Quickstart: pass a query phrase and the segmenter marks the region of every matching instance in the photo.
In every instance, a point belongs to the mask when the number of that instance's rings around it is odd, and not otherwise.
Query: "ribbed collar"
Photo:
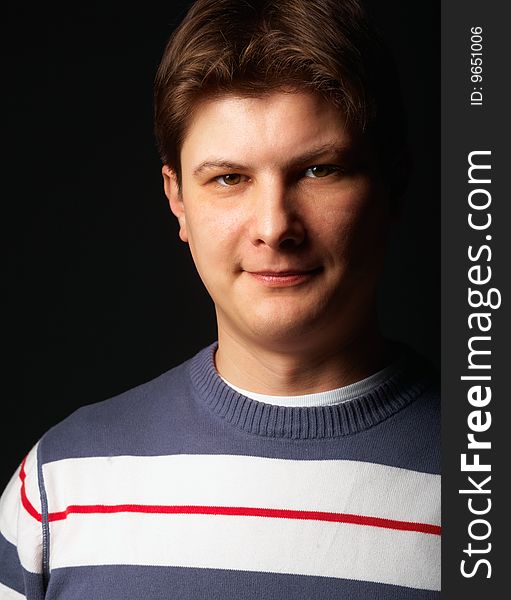
[[[428,370],[423,367],[419,358],[411,351],[405,353],[402,360],[403,368],[369,392],[346,402],[334,405],[314,407],[288,407],[272,405],[248,398],[232,388],[222,380],[216,370],[214,357],[217,347],[217,341],[196,354],[190,362],[190,375],[193,389],[197,398],[206,405],[210,411],[234,426],[249,433],[274,438],[313,439],[330,438],[353,434],[372,427],[394,414],[417,398],[431,381]]]

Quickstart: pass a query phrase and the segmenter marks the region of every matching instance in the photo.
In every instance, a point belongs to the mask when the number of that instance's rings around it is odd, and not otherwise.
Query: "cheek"
[[[354,260],[358,262],[368,261],[379,262],[385,246],[389,227],[389,217],[386,196],[380,191],[367,186],[357,190],[337,201],[330,202],[323,218],[317,222],[318,239],[328,243],[329,248],[335,256]]]
[[[372,272],[376,273],[380,271],[382,267],[386,252],[387,242],[389,227],[389,218],[387,213],[380,204],[380,198],[373,198],[374,205],[368,207],[360,213],[353,225],[351,233],[351,239],[350,252],[354,265],[361,267],[368,274]]]
[[[191,212],[187,217],[187,227],[190,249],[195,263],[202,277],[201,269],[208,278],[214,271],[226,271],[226,267],[236,260],[238,244],[240,233],[240,221],[234,214],[208,209]]]

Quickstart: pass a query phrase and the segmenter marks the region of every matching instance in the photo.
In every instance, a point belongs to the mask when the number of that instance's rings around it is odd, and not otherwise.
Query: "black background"
[[[185,12],[186,2],[104,2],[39,5],[27,2],[10,8],[7,21],[10,37],[6,53],[9,82],[5,91],[9,131],[7,173],[13,184],[4,186],[3,208],[14,208],[16,227],[2,227],[10,242],[7,284],[6,345],[10,360],[6,367],[1,453],[0,488],[5,484],[19,462],[44,431],[82,405],[102,400],[150,379],[187,358],[217,337],[213,307],[195,271],[187,247],[178,240],[177,228],[163,195],[159,163],[152,132],[152,82],[167,36]],[[416,4],[406,1],[374,2],[373,13],[394,50],[403,82],[415,166],[407,195],[403,220],[392,245],[381,293],[381,323],[387,335],[407,342],[439,366],[440,362],[440,202],[439,191],[440,113],[439,94],[440,26],[437,2]]]

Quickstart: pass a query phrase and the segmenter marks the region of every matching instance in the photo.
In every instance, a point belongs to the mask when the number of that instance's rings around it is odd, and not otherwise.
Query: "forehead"
[[[230,95],[201,101],[195,108],[193,117],[186,131],[181,155],[182,163],[190,166],[208,156],[236,159],[242,158],[264,163],[288,162],[295,154],[302,154],[309,149],[332,146],[350,148],[359,141],[359,137],[347,127],[342,112],[317,94],[302,92],[287,92],[279,91],[256,97],[245,97]]]

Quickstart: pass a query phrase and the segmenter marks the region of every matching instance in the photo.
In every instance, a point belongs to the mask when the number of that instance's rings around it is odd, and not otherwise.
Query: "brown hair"
[[[233,93],[245,96],[259,96],[272,91],[286,89],[312,90],[338,106],[348,124],[370,133],[373,137],[384,163],[402,153],[405,143],[405,126],[396,73],[389,53],[358,0],[196,0],[167,43],[155,80],[155,133],[161,159],[175,171],[179,182],[181,178],[180,153],[186,130],[195,109],[201,99]]]

